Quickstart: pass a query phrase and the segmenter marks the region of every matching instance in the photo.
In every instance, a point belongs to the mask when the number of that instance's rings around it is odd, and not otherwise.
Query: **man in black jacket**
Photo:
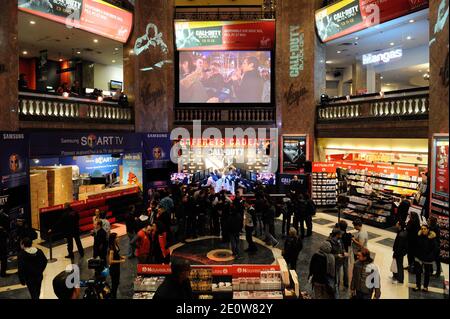
[[[241,231],[243,227],[243,219],[240,213],[237,211],[233,209],[230,216],[228,220],[228,232],[229,230],[231,248],[232,252],[235,257],[238,257],[239,253],[239,236]]]
[[[93,257],[95,258],[99,257],[101,259],[106,263],[106,261],[108,246],[107,234],[105,230],[104,230],[102,226],[103,224],[101,220],[98,220],[96,226],[94,236]]]
[[[173,261],[171,264],[171,275],[167,276],[164,281],[159,287],[155,293],[153,299],[156,300],[172,299],[173,300],[192,300],[193,298],[192,290],[189,278],[190,266],[188,262],[183,260],[184,261]]]
[[[75,240],[80,256],[83,257],[84,255],[84,250],[80,239],[79,220],[79,216],[77,212],[71,209],[70,204],[65,204],[63,214],[60,220],[56,223],[55,228],[63,234],[67,241],[67,245],[68,255],[64,257],[67,258],[74,259],[73,246],[73,240]],[[53,231],[51,228],[48,233],[52,233]]]
[[[233,84],[237,102],[246,103],[255,103],[262,102],[262,97],[264,82],[258,70],[259,66],[259,62],[257,58],[253,56],[247,56],[244,60],[240,69],[232,76]]]
[[[46,267],[47,263],[47,259],[44,254],[41,250],[32,246],[32,240],[28,238],[24,238],[21,242],[21,246],[22,250],[18,256],[18,274],[21,285],[26,285],[28,289],[32,299],[39,299],[43,277],[43,273]]]
[[[397,228],[397,235],[394,242],[393,249],[393,258],[395,259],[397,267],[397,273],[393,274],[394,283],[396,281],[402,285],[404,281],[404,277],[403,260],[405,255],[407,255],[408,249],[408,235],[405,229],[405,224],[401,222],[397,222],[396,226]]]

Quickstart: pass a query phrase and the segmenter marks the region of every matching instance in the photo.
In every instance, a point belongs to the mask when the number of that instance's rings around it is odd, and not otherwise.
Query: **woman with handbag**
[[[331,253],[332,249],[331,242],[325,241],[321,246],[318,252],[313,255],[310,263],[310,267],[309,274],[308,278],[312,285],[315,299],[334,299],[335,297],[334,289],[335,273],[335,261],[334,257]]]

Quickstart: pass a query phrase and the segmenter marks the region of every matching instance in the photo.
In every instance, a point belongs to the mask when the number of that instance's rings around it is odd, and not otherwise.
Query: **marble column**
[[[135,103],[135,127],[137,132],[156,132],[169,131],[173,123],[174,83],[174,49],[173,40],[174,30],[173,21],[174,5],[173,0],[147,0],[143,1],[136,1],[134,17],[134,30],[129,42],[125,47],[124,58],[125,93],[129,95],[129,100]]]
[[[316,104],[320,101],[320,95],[326,91],[326,82],[325,51],[316,34],[314,19],[316,10],[322,7],[323,1],[319,0],[279,0],[277,6],[277,40],[276,63],[277,123],[281,134],[308,134],[310,161],[314,157],[315,123]]]
[[[18,59],[19,55],[18,42],[18,7],[17,0],[6,0],[2,1],[2,12],[0,19],[0,131],[14,131],[18,129],[18,80],[19,66]]]
[[[445,11],[449,9],[449,0],[435,1],[430,1],[430,15],[429,19],[430,23],[430,74],[429,121],[429,131],[430,139],[434,133],[449,133],[449,40],[449,18],[442,19],[445,15]]]

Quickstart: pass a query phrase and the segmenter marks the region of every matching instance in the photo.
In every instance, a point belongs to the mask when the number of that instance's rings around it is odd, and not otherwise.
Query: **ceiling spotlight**
[[[133,55],[134,54],[134,50],[132,49],[130,49],[129,52],[130,55]]]
[[[326,60],[326,64],[332,64],[332,61],[328,60],[327,62]]]
[[[116,60],[112,60],[112,63],[116,63]]]
[[[424,80],[429,80],[430,79],[430,75],[427,73],[426,72],[423,76]]]
[[[98,96],[97,99],[98,102],[102,102],[103,101],[103,97],[102,96]]]
[[[388,86],[391,86],[391,84],[389,83],[385,84]]]
[[[414,23],[416,21],[414,19],[410,19],[409,22],[410,23]]]
[[[343,51],[338,50],[337,53],[338,54],[339,54]]]
[[[23,51],[22,53],[23,55],[27,55],[28,53],[28,51]]]
[[[63,62],[63,59],[61,58],[59,58],[59,62]]]
[[[393,46],[396,44],[393,42],[391,42],[390,45]]]
[[[94,43],[98,43],[98,39],[94,39],[93,41]]]
[[[385,78],[382,76],[380,76],[381,81],[383,79]]]
[[[115,51],[118,51],[120,49],[117,47],[116,46]]]
[[[356,41],[360,39],[359,37],[355,37],[355,39]]]
[[[69,97],[69,93],[67,92],[63,92],[63,96],[64,98],[68,98]]]
[[[31,21],[29,22],[31,25],[35,25],[37,23],[33,20],[29,20]]]
[[[413,38],[411,36],[406,36],[408,37],[405,39],[410,40]]]
[[[81,51],[78,51],[75,53],[80,54],[81,54]]]

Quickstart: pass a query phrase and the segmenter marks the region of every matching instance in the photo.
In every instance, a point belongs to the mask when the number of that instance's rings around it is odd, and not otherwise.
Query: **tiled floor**
[[[390,277],[392,275],[389,270],[392,259],[392,246],[395,235],[392,231],[384,230],[368,226],[364,226],[369,233],[369,238],[368,248],[376,254],[375,263],[379,266],[382,278],[382,298],[389,299],[430,299],[443,298],[443,278],[431,280],[429,293],[416,293],[412,291],[416,277],[405,272],[405,284],[392,284]],[[297,267],[297,272],[299,276],[301,290],[311,292],[311,287],[307,280],[310,259],[330,233],[330,229],[337,221],[337,214],[331,214],[318,212],[313,221],[313,236],[304,239],[304,247],[299,256]],[[67,266],[71,264],[70,260],[63,258],[67,254],[65,245],[60,245],[54,248],[53,255],[57,258],[57,262],[48,265],[44,275],[44,279],[40,298],[55,298],[51,283],[53,278]],[[10,275],[6,278],[0,278],[0,299],[20,298],[30,298],[27,289],[21,286],[15,273],[16,262],[12,261],[9,265],[9,271]],[[280,243],[277,248],[267,247],[260,238],[254,238],[260,248],[257,257],[244,254],[242,258],[234,263],[273,263],[275,259],[280,257],[283,246],[283,242],[280,237]],[[175,254],[185,254],[192,255],[196,253],[202,256],[210,249],[227,248],[215,238],[203,238],[184,246],[179,244],[171,248],[177,248]],[[136,259],[128,259],[121,267],[121,282],[118,294],[119,298],[131,298],[133,293],[133,280],[136,275]],[[86,257],[81,259],[75,258],[74,263],[79,266],[82,279],[88,279],[93,275],[92,271],[87,269],[87,260],[92,254],[92,248],[93,240],[91,236],[86,236],[82,239],[83,245],[86,249]],[[120,243],[122,254],[127,254],[128,240],[124,226],[121,225],[113,230],[121,236]],[[281,234],[281,221],[276,221],[276,233]],[[448,265],[443,264],[443,274],[448,278]],[[348,291],[342,290],[339,298],[348,298]],[[245,236],[241,236],[241,248],[246,248]],[[48,257],[47,247],[40,246]]]

